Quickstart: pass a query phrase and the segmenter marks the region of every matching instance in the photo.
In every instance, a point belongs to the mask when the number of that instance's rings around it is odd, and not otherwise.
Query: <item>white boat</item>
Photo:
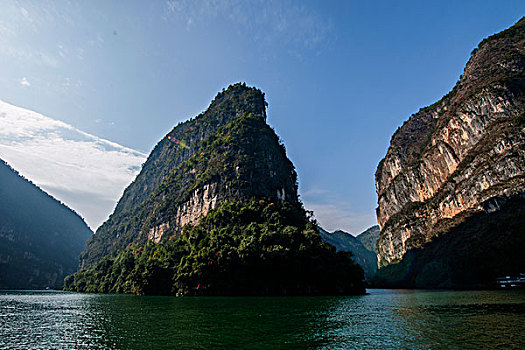
[[[500,288],[506,289],[517,288],[525,288],[525,273],[520,273],[519,276],[507,276],[499,278],[497,278],[496,282]]]

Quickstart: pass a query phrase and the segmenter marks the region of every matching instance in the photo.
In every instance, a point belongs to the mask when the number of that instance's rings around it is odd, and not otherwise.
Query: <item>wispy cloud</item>
[[[58,52],[59,56],[63,58],[65,58],[68,53],[68,49],[62,44],[57,44]]]
[[[0,25],[0,57],[4,57],[19,63],[27,67],[39,67],[39,66],[55,68],[59,67],[63,52],[62,51],[56,52],[55,48],[48,46],[46,40],[35,40],[41,37],[42,30],[48,28],[50,23],[54,23],[57,18],[53,13],[57,7],[51,2],[46,2],[44,6],[39,2],[24,2],[24,7],[20,7],[18,2],[6,2],[1,4]]]
[[[29,13],[25,8],[21,7],[20,10],[20,11],[23,17],[24,16],[25,18],[29,18]]]
[[[284,1],[258,0],[249,1],[229,0],[218,1],[214,0],[195,1],[189,0],[168,0],[165,4],[165,19],[186,23],[186,30],[215,18],[221,18],[230,22],[237,26],[240,33],[248,33],[252,40],[260,42],[264,46],[275,44],[289,45],[291,54],[298,55],[301,50],[316,50],[329,41],[333,30],[331,20],[318,14],[300,2]]]
[[[65,123],[19,107],[0,101],[0,157],[21,173],[55,197],[69,205],[83,216],[91,227],[95,228],[106,219],[124,190],[138,172],[147,155],[140,152],[94,136],[77,129]]]
[[[352,205],[349,200],[341,200],[336,194],[326,190],[318,188],[311,188],[301,193],[301,197],[307,210],[312,210],[318,222],[325,230],[332,231],[340,229],[355,235],[359,234],[368,228],[376,224],[376,217],[374,212],[360,212],[352,210]]]
[[[30,85],[31,87],[31,85],[26,77],[23,77],[20,82],[21,85],[29,87]]]

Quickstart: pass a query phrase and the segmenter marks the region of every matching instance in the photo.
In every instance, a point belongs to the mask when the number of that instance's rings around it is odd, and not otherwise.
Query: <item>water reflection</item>
[[[446,291],[432,292],[421,291],[400,297],[400,306],[397,310],[400,317],[406,320],[406,330],[415,336],[411,340],[411,348],[442,349],[458,348],[467,349],[521,349],[525,344],[525,337],[521,329],[525,323],[525,298],[523,292],[517,291],[504,292],[484,291],[470,291],[454,292]]]
[[[521,348],[525,342],[522,327],[525,322],[525,292],[519,291],[468,292],[389,291],[373,290],[370,295],[357,297],[317,298],[199,298],[143,297],[120,295],[98,295],[46,292],[0,292],[0,349],[277,349],[472,349]]]
[[[86,329],[90,327],[89,322],[85,322],[90,313],[86,313],[85,301],[93,296],[86,295],[46,292],[28,292],[24,293],[16,292],[0,294],[0,349],[40,349],[63,348],[83,348],[86,342],[91,341],[91,337],[86,336]],[[108,349],[112,347],[97,346],[86,348],[99,349]]]
[[[338,305],[325,321],[329,326],[320,331],[317,337],[321,339],[321,349],[522,349],[525,343],[525,337],[522,328],[525,323],[525,293],[521,291],[450,292],[438,291],[392,291],[372,290],[371,294],[358,299],[340,300]]]
[[[316,340],[308,338],[317,324],[315,320],[326,316],[329,312],[330,299],[302,298],[175,298],[153,297],[115,296],[108,298],[101,296],[91,313],[100,315],[101,310],[105,310],[109,317],[100,318],[98,325],[91,328],[106,330],[111,336],[107,339],[118,348],[129,349],[142,349],[146,348],[159,349],[197,349],[238,348],[249,349],[272,348],[296,349],[317,348]]]

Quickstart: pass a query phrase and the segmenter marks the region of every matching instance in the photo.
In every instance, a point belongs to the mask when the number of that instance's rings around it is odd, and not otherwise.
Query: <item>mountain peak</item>
[[[214,110],[218,113],[230,113],[230,116],[256,115],[262,117],[266,122],[266,109],[267,103],[265,100],[265,94],[259,89],[255,87],[250,87],[243,83],[239,82],[228,86],[228,88],[224,89],[216,95],[205,113]]]
[[[238,83],[230,86],[216,96],[207,110],[195,118],[179,124],[160,141],[149,156],[140,173],[130,186],[126,189],[115,210],[107,222],[102,225],[90,241],[83,255],[83,262],[89,265],[108,253],[112,254],[133,242],[151,240],[158,242],[171,236],[179,236],[186,224],[196,224],[201,216],[205,216],[220,203],[227,200],[248,200],[252,198],[266,198],[271,201],[284,200],[299,206],[297,190],[297,174],[276,134],[266,123],[266,104],[261,90]]]
[[[253,295],[342,294],[364,294],[363,270],[352,262],[349,256],[322,243],[320,235],[298,198],[296,172],[279,138],[266,122],[264,94],[258,89],[236,83],[217,95],[207,110],[197,117],[177,126],[157,144],[134,182],[127,188],[114,213],[95,233],[81,256],[83,269],[65,280],[66,289],[81,291],[124,292],[142,294]]]

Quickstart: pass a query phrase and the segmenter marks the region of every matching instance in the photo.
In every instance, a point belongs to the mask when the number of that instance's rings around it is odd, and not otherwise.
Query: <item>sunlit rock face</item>
[[[403,124],[393,136],[386,156],[380,163],[376,172],[376,189],[378,197],[377,216],[381,231],[377,246],[379,268],[401,260],[408,249],[419,248],[437,236],[444,234],[471,215],[483,212],[490,213],[495,211],[510,198],[524,196],[525,190],[525,106],[524,102],[525,80],[525,20],[523,19],[509,29],[484,40],[474,52],[460,79],[452,91],[434,105],[422,109]]]

